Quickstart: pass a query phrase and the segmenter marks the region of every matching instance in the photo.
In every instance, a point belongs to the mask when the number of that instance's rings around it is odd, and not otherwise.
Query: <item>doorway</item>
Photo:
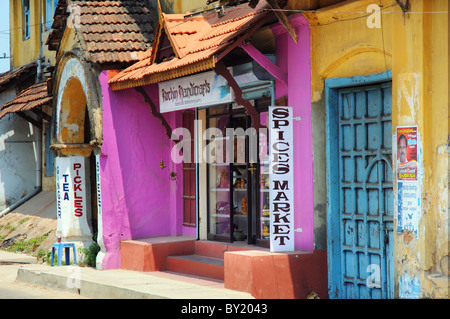
[[[210,108],[206,112],[208,138],[210,141],[207,147],[207,199],[208,226],[207,239],[212,240],[230,242],[238,242],[265,247],[269,247],[269,211],[268,168],[264,164],[264,158],[268,156],[266,148],[260,148],[260,136],[253,127],[250,116],[246,114],[244,108],[233,104]],[[253,101],[256,110],[262,115],[267,112],[270,100],[260,99]]]
[[[392,136],[392,82],[385,79],[391,73],[385,73],[369,77],[327,80],[327,187],[328,199],[328,256],[330,298],[361,299],[380,299],[393,298],[393,260],[394,256],[393,235]]]

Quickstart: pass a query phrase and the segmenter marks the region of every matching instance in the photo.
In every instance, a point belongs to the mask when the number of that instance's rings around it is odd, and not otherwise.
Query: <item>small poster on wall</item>
[[[397,128],[397,179],[400,181],[418,181],[418,137],[417,126],[402,126]]]
[[[396,159],[397,191],[396,203],[397,219],[397,232],[401,232],[404,230],[413,232],[418,236],[418,229],[421,216],[421,204],[420,200],[421,196],[419,167],[421,150],[420,137],[417,126],[400,126],[396,128],[396,133],[395,137],[397,146]]]
[[[418,182],[400,182],[400,180],[397,184],[397,232],[401,232],[405,230],[413,232],[417,235],[421,213],[420,206],[420,192]]]

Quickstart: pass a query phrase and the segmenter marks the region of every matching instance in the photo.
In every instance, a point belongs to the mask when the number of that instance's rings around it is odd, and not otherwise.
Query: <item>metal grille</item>
[[[391,83],[378,85],[339,90],[339,159],[340,193],[341,282],[341,293],[343,298],[393,298],[393,270],[392,266],[393,254],[393,195],[391,158],[392,150],[392,126]]]

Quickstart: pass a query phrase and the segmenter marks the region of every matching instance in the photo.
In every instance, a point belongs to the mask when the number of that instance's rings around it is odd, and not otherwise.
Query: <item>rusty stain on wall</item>
[[[76,78],[72,78],[67,84],[64,90],[61,103],[61,121],[60,123],[61,127],[59,139],[64,143],[84,143],[84,132],[86,108],[86,99],[80,81]]]

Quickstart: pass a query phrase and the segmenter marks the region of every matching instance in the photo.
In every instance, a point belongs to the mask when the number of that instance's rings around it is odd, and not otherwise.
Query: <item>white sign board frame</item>
[[[269,130],[270,138],[269,143],[270,147],[269,151],[270,155],[269,168],[270,185],[269,189],[270,199],[270,252],[286,252],[295,250],[294,243],[294,169],[293,146],[293,111],[292,107],[286,106],[269,106]]]
[[[180,110],[230,103],[234,101],[234,95],[225,78],[217,74],[213,71],[197,74],[192,76],[184,77],[173,80],[161,82],[158,85],[160,112],[163,113]]]

